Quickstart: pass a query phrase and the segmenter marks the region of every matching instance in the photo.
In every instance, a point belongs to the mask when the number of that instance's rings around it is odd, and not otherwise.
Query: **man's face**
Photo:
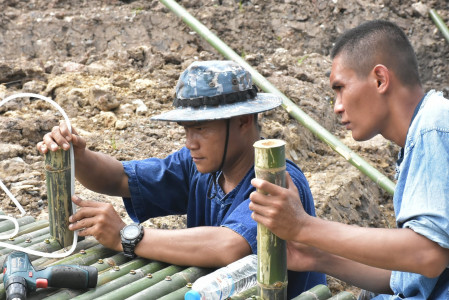
[[[339,54],[333,61],[330,79],[330,83],[332,88],[336,94],[334,109],[334,113],[341,115],[341,123],[346,126],[346,129],[351,130],[354,139],[360,141],[369,139],[380,133],[385,120],[385,116],[386,108],[378,98],[376,89],[377,83],[375,77],[370,74],[365,78],[357,77],[356,72],[345,65],[344,60]]]
[[[192,122],[180,122],[179,125],[184,126],[186,137],[185,145],[190,151],[193,160],[199,172],[204,173],[209,173],[217,171],[221,164],[224,152],[224,147],[226,135],[226,120],[216,120],[212,121]]]

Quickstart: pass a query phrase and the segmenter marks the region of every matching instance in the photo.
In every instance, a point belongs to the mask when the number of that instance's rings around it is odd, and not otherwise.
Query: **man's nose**
[[[343,104],[342,103],[340,99],[340,97],[336,97],[335,100],[334,109],[334,113],[339,114],[341,114],[344,110]]]
[[[198,148],[198,143],[195,137],[194,138],[194,134],[190,133],[187,130],[186,132],[186,136],[185,145],[189,150],[193,150]]]

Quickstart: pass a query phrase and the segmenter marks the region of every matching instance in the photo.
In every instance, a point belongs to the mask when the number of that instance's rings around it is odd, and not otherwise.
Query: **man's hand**
[[[253,212],[252,217],[255,221],[264,225],[279,237],[285,240],[295,240],[301,229],[301,224],[307,220],[310,216],[304,211],[298,191],[289,174],[286,172],[286,182],[287,188],[283,188],[267,181],[255,178],[250,182],[256,189],[264,191],[267,195],[257,191],[251,193],[249,207]]]
[[[85,140],[78,135],[75,129],[72,126],[72,132],[71,134],[65,122],[61,122],[60,126],[53,127],[52,131],[44,135],[43,140],[37,144],[37,149],[43,154],[47,153],[49,150],[54,151],[58,150],[60,147],[66,151],[70,149],[70,143],[72,143],[74,148],[74,153],[84,151],[86,144]]]
[[[120,230],[126,225],[115,210],[111,204],[91,201],[83,200],[77,196],[73,196],[72,200],[78,207],[78,211],[68,219],[72,224],[68,225],[70,230],[79,230],[79,236],[92,236],[98,240],[98,242],[108,248],[118,251],[122,251],[120,234]]]

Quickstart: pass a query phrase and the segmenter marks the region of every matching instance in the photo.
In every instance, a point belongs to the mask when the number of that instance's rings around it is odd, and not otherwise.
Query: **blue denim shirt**
[[[409,228],[435,242],[445,248],[449,248],[449,100],[445,99],[442,94],[431,90],[423,99],[409,128],[403,152],[403,157],[399,159],[400,164],[397,168],[397,184],[393,200],[398,228]],[[395,295],[380,295],[374,299],[449,299],[449,273],[447,268],[439,278],[428,278],[419,274],[405,272],[393,271],[390,280],[390,286]]]
[[[131,198],[124,198],[124,203],[128,213],[135,222],[144,222],[147,218],[176,214],[187,214],[187,227],[208,226],[225,226],[236,232],[246,239],[253,252],[257,254],[257,224],[251,217],[251,212],[248,207],[249,203],[249,196],[255,189],[250,182],[255,176],[254,167],[250,170],[236,188],[226,195],[219,185],[216,178],[211,174],[203,174],[198,172],[187,148],[183,148],[163,159],[149,158],[144,160],[123,162],[124,169],[129,178],[128,180]],[[290,299],[304,291],[309,289],[318,284],[326,284],[325,274],[310,272],[296,272],[288,271],[288,298]],[[314,203],[307,180],[302,172],[294,163],[287,161],[286,168],[298,189],[302,203],[306,212],[311,215],[315,215]]]

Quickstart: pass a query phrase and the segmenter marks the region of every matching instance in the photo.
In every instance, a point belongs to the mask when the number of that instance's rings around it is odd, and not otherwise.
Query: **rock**
[[[426,5],[421,2],[417,2],[412,4],[412,9],[413,7],[414,12],[418,13],[421,17],[428,17],[429,13],[429,9],[427,5]]]
[[[94,86],[96,87],[91,88],[89,92],[89,102],[91,106],[99,108],[102,111],[110,111],[116,108],[120,105],[120,103],[116,98],[114,94],[108,91],[105,87],[101,88],[98,86]]]
[[[0,161],[2,161],[8,159],[13,158],[17,156],[22,155],[24,151],[24,147],[14,144],[9,144],[1,143],[0,141]]]

